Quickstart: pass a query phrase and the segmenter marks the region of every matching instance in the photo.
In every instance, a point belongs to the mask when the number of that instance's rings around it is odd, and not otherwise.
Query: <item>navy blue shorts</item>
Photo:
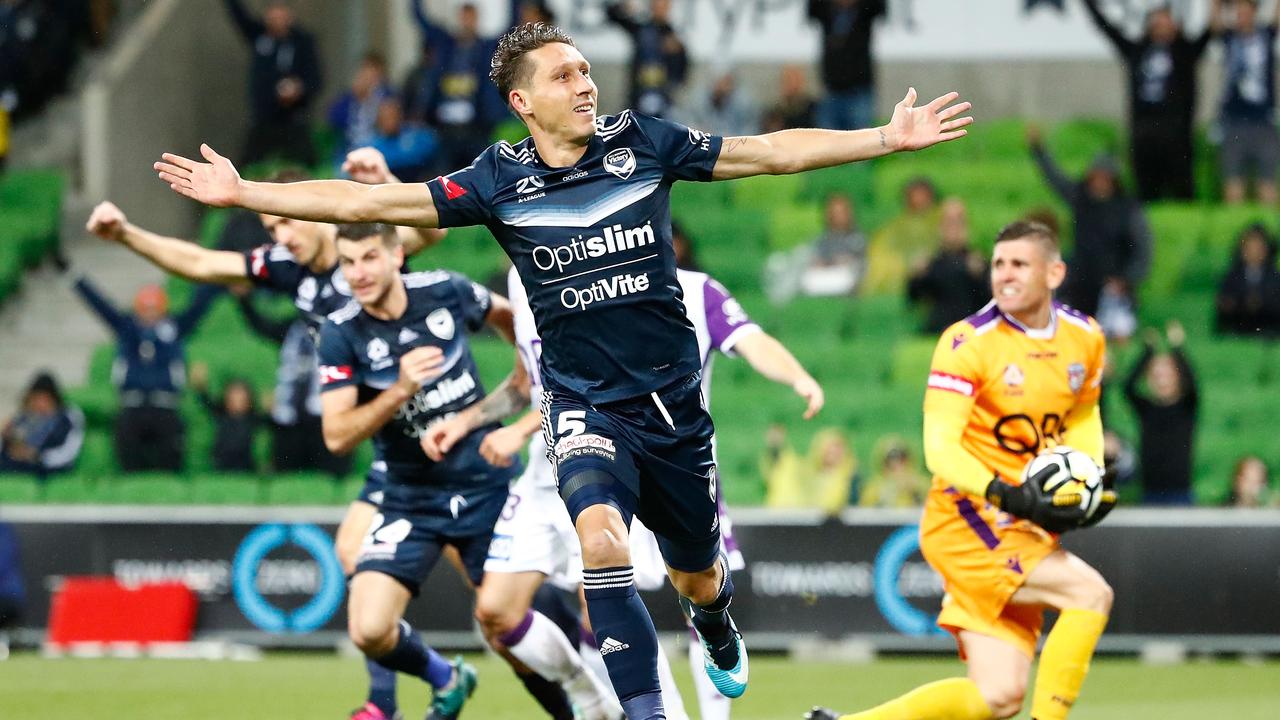
[[[400,504],[384,505],[372,522],[362,545],[355,572],[379,572],[395,578],[415,596],[419,594],[421,582],[426,578],[438,560],[445,545],[453,545],[458,551],[469,578],[477,587],[482,581],[493,528],[507,500],[508,488],[504,486],[447,491],[420,500],[412,511],[403,510]]]
[[[382,505],[387,481],[387,467],[385,461],[375,459],[365,477],[365,481],[358,495],[356,500],[378,507]]]
[[[543,398],[543,428],[552,462],[556,467],[560,493],[574,521],[585,508],[604,503],[619,509],[628,525],[632,516],[638,516],[655,534],[665,562],[677,570],[699,573],[713,565],[720,551],[720,535],[717,511],[717,479],[712,447],[713,425],[701,399],[701,374],[696,372],[653,394],[594,406],[571,394],[547,390]]]

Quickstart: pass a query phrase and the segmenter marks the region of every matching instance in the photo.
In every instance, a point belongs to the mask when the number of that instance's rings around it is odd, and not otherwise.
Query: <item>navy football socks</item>
[[[366,665],[370,680],[370,687],[368,697],[368,702],[374,704],[389,718],[395,717],[397,711],[396,684],[396,672],[382,665],[377,661],[366,658]]]
[[[584,569],[584,590],[596,641],[606,665],[615,692],[630,720],[656,720],[665,718],[657,670],[657,635],[650,617],[635,588],[632,566]]]
[[[399,636],[394,649],[375,661],[386,668],[419,677],[431,684],[433,688],[439,689],[448,685],[452,678],[453,666],[421,640],[406,621],[401,620],[399,624]]]

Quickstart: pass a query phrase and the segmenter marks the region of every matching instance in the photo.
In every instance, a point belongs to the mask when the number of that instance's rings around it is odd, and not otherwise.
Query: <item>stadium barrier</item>
[[[27,646],[43,642],[51,591],[65,575],[111,576],[124,585],[172,581],[184,582],[199,598],[195,639],[250,643],[268,647],[325,647],[343,643],[345,582],[329,541],[342,512],[334,508],[0,506],[0,521],[13,524],[20,542],[30,605],[15,640]],[[760,650],[839,652],[858,647],[869,651],[950,652],[954,643],[932,623],[942,595],[941,582],[919,555],[914,511],[851,510],[832,520],[810,512],[736,511],[734,529],[749,563],[736,581],[735,617]],[[1117,591],[1113,615],[1101,647],[1104,652],[1138,653],[1155,647],[1194,652],[1280,653],[1280,617],[1273,602],[1280,593],[1280,511],[1121,509],[1096,529],[1067,535],[1065,544],[1100,570]],[[424,585],[426,599],[410,605],[409,620],[441,647],[479,648],[471,617],[471,593],[445,562]],[[659,628],[675,632],[683,625],[670,590],[646,597]]]

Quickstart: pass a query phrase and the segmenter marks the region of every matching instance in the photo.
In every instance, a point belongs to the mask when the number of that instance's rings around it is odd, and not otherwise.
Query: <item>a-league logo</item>
[[[603,165],[605,170],[624,180],[630,177],[636,167],[636,160],[634,154],[630,148],[622,148],[611,151],[605,156]]]

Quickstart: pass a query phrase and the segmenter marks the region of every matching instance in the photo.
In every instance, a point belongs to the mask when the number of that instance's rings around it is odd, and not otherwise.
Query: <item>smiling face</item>
[[[1033,236],[999,241],[994,247],[991,265],[991,279],[993,296],[999,309],[1006,314],[1020,319],[1045,314],[1050,307],[1053,293],[1064,282],[1066,269],[1065,265],[1047,243]]]
[[[404,262],[403,249],[398,245],[389,248],[381,235],[375,234],[356,240],[339,238],[337,242],[339,265],[355,299],[364,307],[378,306],[382,303],[399,277],[399,269]]]
[[[590,65],[575,47],[563,43],[553,42],[526,53],[520,62],[526,64],[510,94],[511,105],[532,130],[536,128],[558,140],[583,145],[595,134],[597,88],[590,75]]]

